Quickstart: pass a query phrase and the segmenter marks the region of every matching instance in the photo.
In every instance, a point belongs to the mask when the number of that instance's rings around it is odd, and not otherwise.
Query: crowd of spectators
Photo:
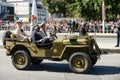
[[[87,21],[73,20],[53,20],[51,21],[46,21],[46,30],[47,30],[51,29],[48,27],[53,26],[54,26],[55,32],[60,33],[69,33],[80,32],[82,26],[84,26],[87,32],[93,33],[94,32],[98,33],[102,33],[103,28],[102,23],[102,21],[94,21],[90,20],[92,21]],[[117,22],[111,21],[107,21],[109,22],[105,22],[105,28],[104,26],[105,33],[116,33],[117,29]],[[8,29],[14,30],[15,28],[15,23],[13,22],[6,22],[8,23],[4,23],[0,24],[0,30],[10,30]],[[26,30],[30,30],[30,23],[24,23],[25,29]]]
[[[16,23],[12,21],[5,21],[7,22],[0,23],[0,30],[15,30],[16,28]],[[29,23],[24,23],[25,29],[25,30],[29,31],[30,29],[30,23],[28,22]]]
[[[56,28],[57,32],[60,33],[69,33],[80,32],[82,27],[84,26],[87,32],[91,32],[91,33],[95,32],[98,33],[102,33],[103,28],[102,21],[84,21],[76,20],[72,20],[66,21],[68,20],[64,20],[60,21],[52,21],[47,23],[47,25],[51,24],[52,22]],[[117,22],[109,21],[107,22],[105,22],[105,26],[104,29],[105,33],[116,33],[117,29]]]

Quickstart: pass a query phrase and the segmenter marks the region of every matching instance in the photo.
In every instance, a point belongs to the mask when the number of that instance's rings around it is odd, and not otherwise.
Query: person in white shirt
[[[24,32],[23,28],[23,24],[22,20],[18,20],[16,23],[17,27],[15,30],[14,35],[15,33],[17,39],[18,38],[24,39],[28,38],[28,35]]]

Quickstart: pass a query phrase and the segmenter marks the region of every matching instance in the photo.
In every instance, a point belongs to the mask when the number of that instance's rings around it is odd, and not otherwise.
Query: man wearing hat
[[[33,32],[32,33],[31,37],[34,43],[42,43],[42,38],[40,34],[39,33],[40,29],[39,25],[35,25],[34,27],[35,27]]]
[[[39,47],[46,47],[51,48],[52,46],[52,45],[48,39],[45,37],[43,37],[44,35],[41,36],[40,32],[40,28],[39,25],[35,25],[34,27],[35,27],[31,37],[33,41],[37,46],[37,47],[41,48]],[[42,45],[42,46],[39,44],[44,44],[45,43],[49,43],[51,44],[46,45]]]
[[[22,27],[23,27],[23,23],[21,19],[20,19],[16,21],[17,28],[15,30],[14,34],[15,34],[17,38],[25,39],[28,38],[27,34],[25,33]]]
[[[47,43],[51,42],[51,38],[49,37],[48,36],[45,29],[46,25],[43,21],[40,25],[40,29],[39,33],[41,36],[45,41],[45,43]]]
[[[42,37],[43,38],[47,37],[47,34],[45,30],[45,26],[46,26],[44,22],[43,22],[39,25],[40,27],[40,31],[39,32]]]

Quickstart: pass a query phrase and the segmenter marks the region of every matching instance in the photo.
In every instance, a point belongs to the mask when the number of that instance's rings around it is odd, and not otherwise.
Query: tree
[[[76,18],[81,17],[89,20],[93,19],[91,20],[100,20],[102,17],[102,4],[103,0],[42,0],[43,5],[47,6],[49,12],[52,13],[61,13],[65,16],[63,17],[78,17]],[[120,14],[120,0],[105,0],[106,10],[106,17],[108,20],[112,20],[116,19],[116,15],[119,14]]]
[[[101,16],[102,12],[102,0],[82,0],[80,7],[81,7],[80,10],[81,8],[80,12],[82,17],[83,16],[84,18],[96,20],[101,18],[102,14]]]
[[[116,15],[119,14],[120,14],[120,0],[106,0],[106,13],[107,15],[106,16],[108,20],[115,20],[116,19]]]
[[[53,14],[54,13],[62,13],[65,17],[66,15],[66,11],[65,4],[64,0],[42,0],[43,5],[47,7],[49,12]]]

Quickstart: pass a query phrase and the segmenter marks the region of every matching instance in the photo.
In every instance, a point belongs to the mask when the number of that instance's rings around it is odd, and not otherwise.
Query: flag
[[[32,25],[30,29],[30,30],[32,34],[33,26],[33,25],[37,23],[38,19],[37,18],[37,9],[36,4],[36,0],[33,0],[32,4],[32,8],[31,21],[31,25]]]
[[[33,22],[36,18],[37,20],[37,9],[36,4],[36,0],[33,0],[32,7],[32,14],[31,19]]]

